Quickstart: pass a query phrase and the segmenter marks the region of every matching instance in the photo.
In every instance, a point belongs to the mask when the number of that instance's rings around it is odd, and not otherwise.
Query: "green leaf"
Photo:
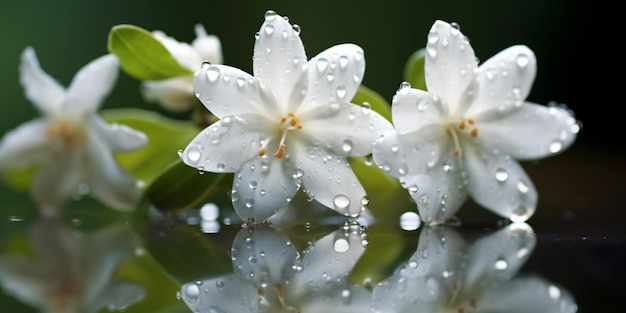
[[[179,159],[170,164],[163,172],[147,189],[144,196],[151,204],[161,211],[166,212],[175,212],[189,209],[201,203],[214,191],[214,187],[220,182],[224,174],[207,172],[202,174],[196,169],[187,165]]]
[[[371,109],[382,115],[384,117],[389,121],[391,121],[391,107],[389,103],[379,94],[375,91],[363,85],[361,85],[352,100],[352,103],[357,104],[361,104],[366,102],[370,104]]]
[[[121,24],[113,27],[109,33],[108,40],[108,50],[117,56],[120,61],[122,69],[130,75],[139,80],[160,80],[185,75],[193,74],[193,71],[179,64],[173,57],[164,45],[155,38],[151,33],[146,30],[136,26]]]
[[[147,145],[137,150],[116,154],[117,161],[137,179],[143,182],[146,187],[167,167],[174,161],[180,159],[176,152],[183,148],[201,131],[190,122],[175,120],[152,111],[129,108],[105,110],[101,112],[101,116],[107,121],[125,125],[142,132],[149,138]]]
[[[425,55],[426,51],[424,48],[422,48],[413,53],[406,62],[404,70],[404,81],[410,83],[412,88],[424,90],[427,90],[424,74]]]

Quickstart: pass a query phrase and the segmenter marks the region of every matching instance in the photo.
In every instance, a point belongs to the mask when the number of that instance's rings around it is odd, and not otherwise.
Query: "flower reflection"
[[[363,228],[357,223],[347,224],[308,246],[303,252],[299,253],[290,241],[274,229],[262,224],[248,226],[241,229],[234,240],[231,251],[234,272],[229,275],[186,283],[182,286],[180,294],[185,303],[195,312],[363,312],[370,311],[371,292],[363,286],[352,284],[348,279],[348,275],[357,260],[365,250],[367,240]]]
[[[417,250],[406,264],[399,269],[396,274],[384,280],[375,286],[372,293],[372,305],[375,312],[415,312],[417,307],[422,312],[453,312],[457,313],[480,312],[576,312],[577,306],[569,292],[537,276],[515,276],[528,258],[535,246],[536,238],[531,227],[524,223],[514,223],[494,233],[479,239],[470,245],[452,228],[443,226],[429,227],[422,230]]]
[[[114,310],[121,310],[143,298],[145,292],[143,287],[133,282],[120,279],[112,279],[112,275],[118,264],[133,255],[137,246],[132,233],[129,229],[117,225],[102,229],[89,234],[80,234],[69,226],[63,219],[56,218],[42,218],[35,223],[30,236],[32,249],[38,260],[24,255],[0,255],[0,282],[6,293],[13,295],[25,303],[37,308],[43,312],[73,312],[82,313],[97,312],[104,307]]]

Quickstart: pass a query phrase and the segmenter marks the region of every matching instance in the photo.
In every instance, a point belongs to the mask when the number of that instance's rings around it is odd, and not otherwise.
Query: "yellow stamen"
[[[277,291],[279,299],[284,299],[285,295],[284,294],[284,286],[280,283],[277,283],[273,286],[276,291]]]
[[[264,155],[266,151],[266,147],[264,146],[265,147],[261,147],[258,153],[259,156],[263,156]]]
[[[471,118],[469,118],[468,121],[468,123],[473,125],[475,122],[475,120]]]
[[[285,144],[283,143],[281,143],[277,151],[273,155],[274,157],[279,158],[279,159],[284,157],[285,151]]]
[[[464,120],[461,120],[458,126],[460,130],[461,128],[461,130],[465,129],[466,125]]]
[[[456,148],[458,149],[455,149],[453,153],[454,153],[454,156],[459,156],[460,154],[460,149]]]
[[[474,138],[477,136],[478,132],[477,128],[473,128],[470,132],[470,136]]]

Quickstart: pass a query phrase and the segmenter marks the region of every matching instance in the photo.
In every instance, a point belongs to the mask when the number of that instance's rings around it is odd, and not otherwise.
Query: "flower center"
[[[457,121],[450,122],[450,126],[449,129],[454,142],[455,147],[453,152],[455,156],[459,156],[461,153],[461,149],[459,137],[462,134],[468,134],[471,138],[476,138],[478,134],[478,129],[475,125],[475,120],[471,118],[467,119],[464,118]]]
[[[51,154],[53,157],[57,157],[60,152],[59,150],[66,146],[70,147],[75,145],[81,140],[82,136],[82,132],[76,127],[69,122],[65,120],[61,120],[53,123],[47,130],[47,137],[57,143],[52,145]]]
[[[278,130],[280,134],[280,140],[279,145],[277,151],[272,155],[279,159],[284,157],[285,153],[285,142],[288,131],[302,129],[302,125],[299,120],[293,112],[289,112],[286,116],[282,116],[279,121],[278,126]],[[265,155],[267,147],[271,140],[272,139],[266,139],[262,145],[258,153],[259,157]]]

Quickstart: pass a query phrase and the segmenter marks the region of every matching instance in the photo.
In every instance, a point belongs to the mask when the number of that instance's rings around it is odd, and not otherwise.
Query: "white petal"
[[[521,107],[509,110],[508,114],[502,114],[499,119],[493,115],[500,114],[496,109],[476,118],[479,134],[477,138],[481,141],[483,145],[509,155],[518,160],[531,160],[551,156],[564,151],[574,142],[580,129],[580,125],[568,110],[554,106],[545,106],[527,102]],[[493,114],[489,120],[488,113]]]
[[[25,303],[38,308],[43,308],[48,304],[47,293],[50,289],[48,275],[46,268],[42,267],[38,262],[33,261],[31,257],[21,256],[12,256],[0,255],[0,281],[4,293],[12,295]]]
[[[198,101],[194,94],[193,85],[190,77],[177,77],[158,81],[144,81],[141,85],[141,94],[146,101],[152,103],[157,103],[164,107],[165,109],[177,112],[189,110]]]
[[[58,110],[65,98],[65,90],[57,81],[42,70],[40,66],[35,52],[32,47],[27,47],[23,52],[21,56],[20,73],[20,81],[25,90],[26,97],[41,111],[48,115]]]
[[[0,169],[4,170],[14,168],[22,168],[34,164],[39,163],[50,157],[50,142],[47,136],[48,122],[43,119],[36,119],[25,123],[5,134],[0,143]]]
[[[258,157],[261,141],[266,139],[268,131],[265,129],[269,123],[263,116],[251,114],[237,116],[226,116],[206,128],[195,137],[187,146],[181,155],[182,160],[188,165],[209,172],[234,172],[238,170],[243,163],[250,159]]]
[[[443,120],[442,116],[448,116],[447,107],[440,101],[436,101],[431,94],[425,91],[401,86],[395,95],[392,100],[392,117],[395,129],[401,134],[404,134],[418,130],[423,127],[433,124],[440,124]]]
[[[294,178],[293,168],[290,164],[286,164],[287,160],[265,155],[264,157],[254,157],[241,165],[235,176],[233,183],[232,198],[233,205],[238,215],[244,222],[251,218],[258,223],[263,221],[274,214],[280,209],[286,206],[293,198],[299,187]]]
[[[299,116],[303,124],[300,135],[302,136],[313,145],[319,144],[339,155],[346,156],[361,156],[370,154],[372,149],[372,143],[380,134],[393,130],[391,123],[375,111],[349,103],[335,103],[327,106],[318,107],[316,111],[306,115]]]
[[[302,182],[308,196],[314,199],[325,206],[347,216],[356,216],[364,210],[364,201],[366,201],[366,193],[350,166],[349,162],[344,158],[330,151],[317,147],[304,147],[298,151],[296,166],[297,170],[302,177]]]
[[[153,36],[163,44],[170,53],[175,60],[181,65],[191,70],[195,70],[199,69],[203,61],[197,52],[192,46],[187,43],[177,41],[177,40],[172,37],[167,36],[164,32],[160,31],[154,31]]]
[[[93,132],[106,143],[107,146],[114,152],[123,152],[135,150],[141,148],[148,142],[147,136],[141,132],[133,129],[125,125],[114,123],[109,124],[105,122],[97,115],[91,115],[89,118],[89,125],[93,128]]]
[[[95,298],[84,301],[84,308],[85,312],[97,312],[104,307],[112,311],[114,310],[123,311],[131,305],[143,299],[147,291],[140,285],[131,281],[117,280],[109,282],[96,296]]]
[[[298,257],[298,253],[294,246],[290,244],[288,239],[274,229],[261,224],[256,225],[249,225],[238,232],[233,242],[232,247],[231,254],[234,272],[242,278],[258,286],[264,283],[272,285],[286,281],[291,281],[291,277],[294,272],[292,267]]]
[[[197,37],[192,43],[192,47],[196,50],[202,60],[203,61],[207,61],[213,64],[219,64],[223,63],[223,57],[222,52],[221,43],[218,37],[214,35],[208,35],[205,29],[202,24],[196,24],[194,29]]]
[[[495,285],[484,291],[477,304],[480,308],[486,312],[509,312],[514,313],[537,312],[551,312],[574,313],[578,311],[578,307],[573,296],[570,292],[563,288],[547,281],[544,278],[532,275],[515,279],[506,284],[501,284]]]
[[[423,127],[417,131],[400,135],[395,132],[386,132],[373,143],[372,155],[375,163],[386,172],[395,177],[400,178],[407,176],[412,176],[422,174],[431,168],[438,165],[443,166],[441,159],[453,154],[452,149],[452,144],[449,136],[440,125],[434,124]]]
[[[59,216],[52,217],[42,217],[37,220],[32,229],[30,235],[33,250],[41,262],[54,271],[62,271],[65,275],[70,276],[72,265],[69,260],[72,262],[80,257],[81,250],[82,246],[77,243],[76,231]]]
[[[257,293],[257,287],[247,281],[243,280],[236,275],[228,275],[201,281],[200,285],[195,281],[186,283],[181,286],[180,293],[182,299],[193,312],[209,312],[212,310],[219,312],[230,312],[253,313],[263,312],[259,310],[259,297]]]
[[[279,102],[285,108],[289,101],[295,85],[307,68],[302,66],[306,64],[307,58],[305,52],[304,47],[299,34],[295,32],[292,25],[282,17],[278,15],[267,14],[267,16],[259,31],[254,45],[253,68],[254,76],[267,85],[273,90]]]
[[[342,103],[346,103],[351,101],[359,87],[363,78],[365,70],[365,62],[363,50],[359,46],[352,44],[342,44],[334,46],[323,51],[308,62],[308,89],[306,96],[298,110],[300,112],[308,110],[312,110],[323,104],[338,102]]]
[[[435,279],[422,276],[408,278],[400,275],[394,275],[378,283],[372,290],[372,311],[378,313],[391,313],[412,312],[418,307],[420,312],[438,312],[443,304],[442,290],[438,283]]]
[[[90,133],[88,155],[89,164],[87,177],[91,195],[111,208],[122,211],[128,211],[133,210],[140,200],[141,194],[134,177],[119,165],[104,142],[92,133]]]
[[[505,218],[521,222],[526,220],[535,213],[537,201],[537,192],[532,182],[518,162],[507,155],[490,153],[490,151],[481,151],[478,147],[467,145],[464,149],[468,183],[466,188],[473,199],[482,206]]]
[[[462,293],[467,294],[476,294],[476,290],[482,290],[493,284],[499,284],[507,281],[514,277],[525,263],[535,247],[536,241],[536,237],[533,230],[528,224],[522,223],[513,223],[501,229],[478,240],[472,245],[468,253],[466,266],[464,270],[463,281],[460,285],[465,286]]]
[[[426,48],[425,73],[426,84],[429,92],[438,96],[450,105],[450,111],[455,114],[459,105],[462,105],[466,102],[461,100],[467,89],[474,80],[476,75],[477,61],[473,50],[467,38],[457,29],[445,22],[441,21],[436,21],[433,25],[428,35],[428,40]]]
[[[243,71],[232,67],[221,65],[205,65],[199,71],[194,74],[194,79],[193,83],[196,96],[205,106],[210,112],[219,118],[230,115],[236,115],[253,112],[270,116],[274,116],[278,109],[278,105],[272,91],[265,85],[260,83],[258,79]]]
[[[37,204],[44,214],[54,214],[59,213],[62,208],[72,197],[75,193],[79,184],[83,181],[85,173],[84,170],[84,147],[80,146],[76,146],[68,150],[61,151],[52,159],[42,163],[34,176],[31,185],[31,193]]]
[[[520,105],[528,95],[535,78],[536,70],[536,61],[534,53],[527,46],[512,46],[500,52],[482,64],[479,68],[477,80],[480,86],[474,102],[467,112],[465,116],[473,116],[487,110],[497,109],[501,110],[508,107]]]
[[[64,105],[68,106],[65,109],[66,114],[79,118],[88,112],[95,112],[100,106],[105,97],[110,93],[117,80],[119,69],[119,62],[116,56],[112,54],[108,54],[94,60],[82,68],[74,77],[67,91],[67,96]]]

